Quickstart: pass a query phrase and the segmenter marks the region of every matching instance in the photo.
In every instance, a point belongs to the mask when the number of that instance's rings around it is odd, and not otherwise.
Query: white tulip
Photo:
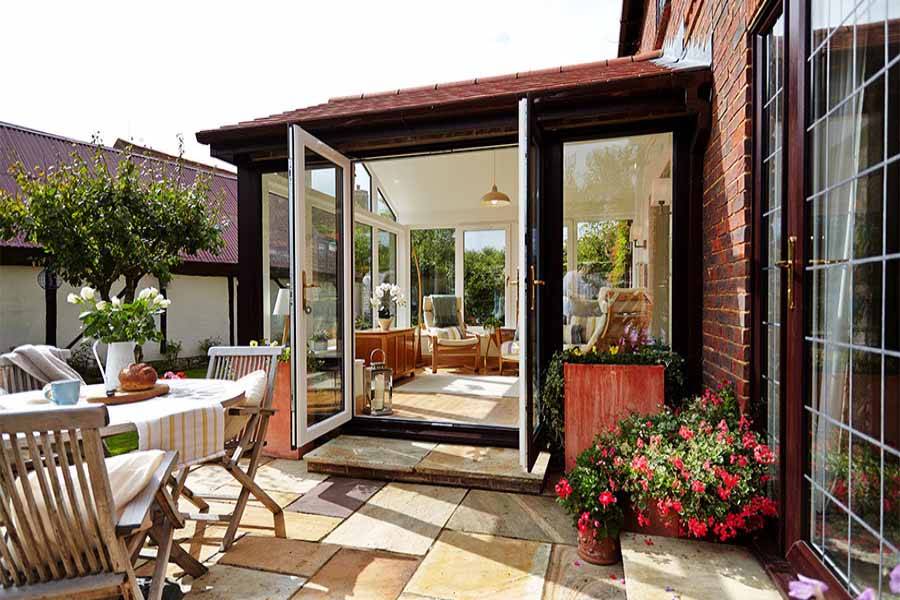
[[[138,299],[143,300],[147,299],[153,295],[152,289],[150,288],[145,288],[138,294]]]
[[[162,301],[158,304],[163,308],[168,308],[171,304],[171,300],[167,299],[162,299]]]
[[[82,299],[89,301],[93,300],[96,292],[93,288],[85,286],[82,289],[80,294]]]
[[[116,296],[111,297],[111,303],[113,307],[120,307],[122,304],[122,300]]]
[[[67,297],[67,302],[72,304],[76,304],[80,303],[81,299],[80,296],[77,295],[73,293],[69,293]]]

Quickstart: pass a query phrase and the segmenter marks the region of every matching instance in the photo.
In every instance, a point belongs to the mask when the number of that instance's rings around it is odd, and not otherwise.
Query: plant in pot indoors
[[[121,370],[134,362],[135,347],[142,345],[148,341],[162,341],[162,335],[156,324],[155,317],[163,313],[170,306],[171,301],[167,299],[154,288],[144,288],[132,302],[124,302],[116,296],[105,302],[92,287],[84,287],[79,294],[70,293],[67,299],[69,303],[82,306],[84,309],[79,316],[85,336],[94,340],[93,351],[103,377],[107,394],[114,393],[119,383],[118,376]],[[100,342],[108,345],[105,367],[99,357],[97,347]]]
[[[483,320],[482,325],[485,332],[489,335],[494,335],[498,329],[502,328],[503,324],[503,319],[493,314],[491,314]]]
[[[621,556],[619,536],[624,520],[623,506],[627,498],[619,482],[624,469],[622,461],[618,460],[615,445],[599,440],[579,454],[574,467],[556,485],[557,502],[571,515],[578,531],[578,555],[591,564],[613,564],[619,561]]]
[[[312,348],[315,351],[319,352],[327,350],[327,346],[329,338],[328,331],[324,329],[315,333],[311,336]]]
[[[370,299],[370,303],[374,310],[378,311],[378,317],[380,328],[384,331],[389,331],[391,327],[393,318],[391,310],[392,304],[398,307],[406,306],[407,300],[397,284],[383,283],[375,288]]]

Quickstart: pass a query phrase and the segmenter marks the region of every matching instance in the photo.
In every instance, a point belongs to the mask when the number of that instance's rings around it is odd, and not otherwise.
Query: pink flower
[[[703,493],[705,490],[705,486],[702,482],[698,480],[694,480],[691,485],[692,492],[693,491],[697,493]]]
[[[679,430],[679,434],[683,439],[688,440],[692,439],[695,434],[688,428],[684,425],[682,425]]]
[[[892,593],[896,594],[900,594],[900,564],[899,564],[893,568],[890,573],[890,579],[889,586]]]
[[[824,598],[824,593],[828,591],[828,587],[824,582],[803,576],[804,575],[798,574],[798,580],[789,582],[789,590],[788,597],[804,600],[809,600],[813,598],[819,599]]]
[[[598,497],[598,501],[605,507],[611,504],[616,502],[616,497],[609,491],[603,491]]]
[[[872,588],[866,588],[857,598],[856,600],[878,600],[877,596],[875,592]]]
[[[555,489],[556,493],[559,498],[566,499],[570,496],[573,490],[570,484],[567,479],[563,478],[556,484]]]

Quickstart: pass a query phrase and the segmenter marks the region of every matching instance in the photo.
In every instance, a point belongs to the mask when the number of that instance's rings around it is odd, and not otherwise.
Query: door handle
[[[786,271],[787,283],[787,297],[788,309],[792,311],[795,307],[794,294],[794,270],[797,236],[792,236],[788,237],[787,259],[776,261],[775,266]]]
[[[531,305],[530,310],[535,312],[536,306],[536,286],[542,286],[545,284],[545,280],[537,279],[535,275],[535,269],[534,265],[530,265],[531,284]]]
[[[312,310],[307,301],[307,289],[319,288],[319,285],[315,284],[307,284],[307,274],[304,270],[301,275],[302,295],[301,293],[302,309],[305,314],[310,314]]]

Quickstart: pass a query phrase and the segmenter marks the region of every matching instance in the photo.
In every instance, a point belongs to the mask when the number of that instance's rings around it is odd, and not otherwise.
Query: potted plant
[[[652,414],[660,411],[668,398],[671,402],[681,397],[683,386],[683,359],[667,346],[657,343],[645,333],[629,326],[618,343],[600,351],[595,347],[585,353],[576,347],[558,353],[549,364],[544,387],[542,410],[549,429],[552,444],[564,450],[566,468],[571,468],[579,452],[590,445],[597,432],[606,430],[620,419],[632,413]]]
[[[486,334],[493,336],[497,330],[503,326],[503,319],[493,314],[491,314],[484,319],[482,325]]]
[[[758,530],[764,525],[765,518],[777,516],[777,504],[766,496],[766,485],[775,456],[753,428],[751,421],[741,414],[732,386],[726,383],[705,391],[703,395],[692,400],[679,413],[669,409],[656,416],[632,415],[601,436],[599,443],[615,440],[620,463],[624,468],[623,488],[630,494],[631,507],[639,527],[653,527],[654,533],[728,541],[740,535]]]
[[[118,373],[134,361],[135,345],[142,345],[148,341],[162,341],[162,336],[156,325],[155,317],[163,313],[172,303],[153,287],[142,289],[133,302],[123,302],[120,298],[113,296],[107,303],[93,288],[84,287],[79,294],[70,293],[67,298],[69,303],[85,307],[79,316],[84,336],[94,339],[93,352],[104,380],[107,394],[114,393],[118,385]],[[105,370],[97,352],[97,345],[102,342],[108,345]]]
[[[393,304],[399,307],[405,306],[407,301],[399,286],[395,284],[386,283],[382,283],[375,288],[370,299],[370,304],[378,313],[379,324],[382,331],[389,331],[392,324],[392,320],[391,305]]]
[[[327,346],[329,338],[328,331],[324,329],[320,331],[315,333],[311,336],[312,347],[313,351],[319,352],[327,350]]]
[[[578,555],[587,562],[604,565],[613,564],[621,559],[619,536],[624,520],[622,507],[626,501],[620,482],[623,470],[622,461],[616,461],[617,455],[616,446],[599,440],[579,454],[574,467],[556,485],[557,502],[572,516],[577,529]]]

